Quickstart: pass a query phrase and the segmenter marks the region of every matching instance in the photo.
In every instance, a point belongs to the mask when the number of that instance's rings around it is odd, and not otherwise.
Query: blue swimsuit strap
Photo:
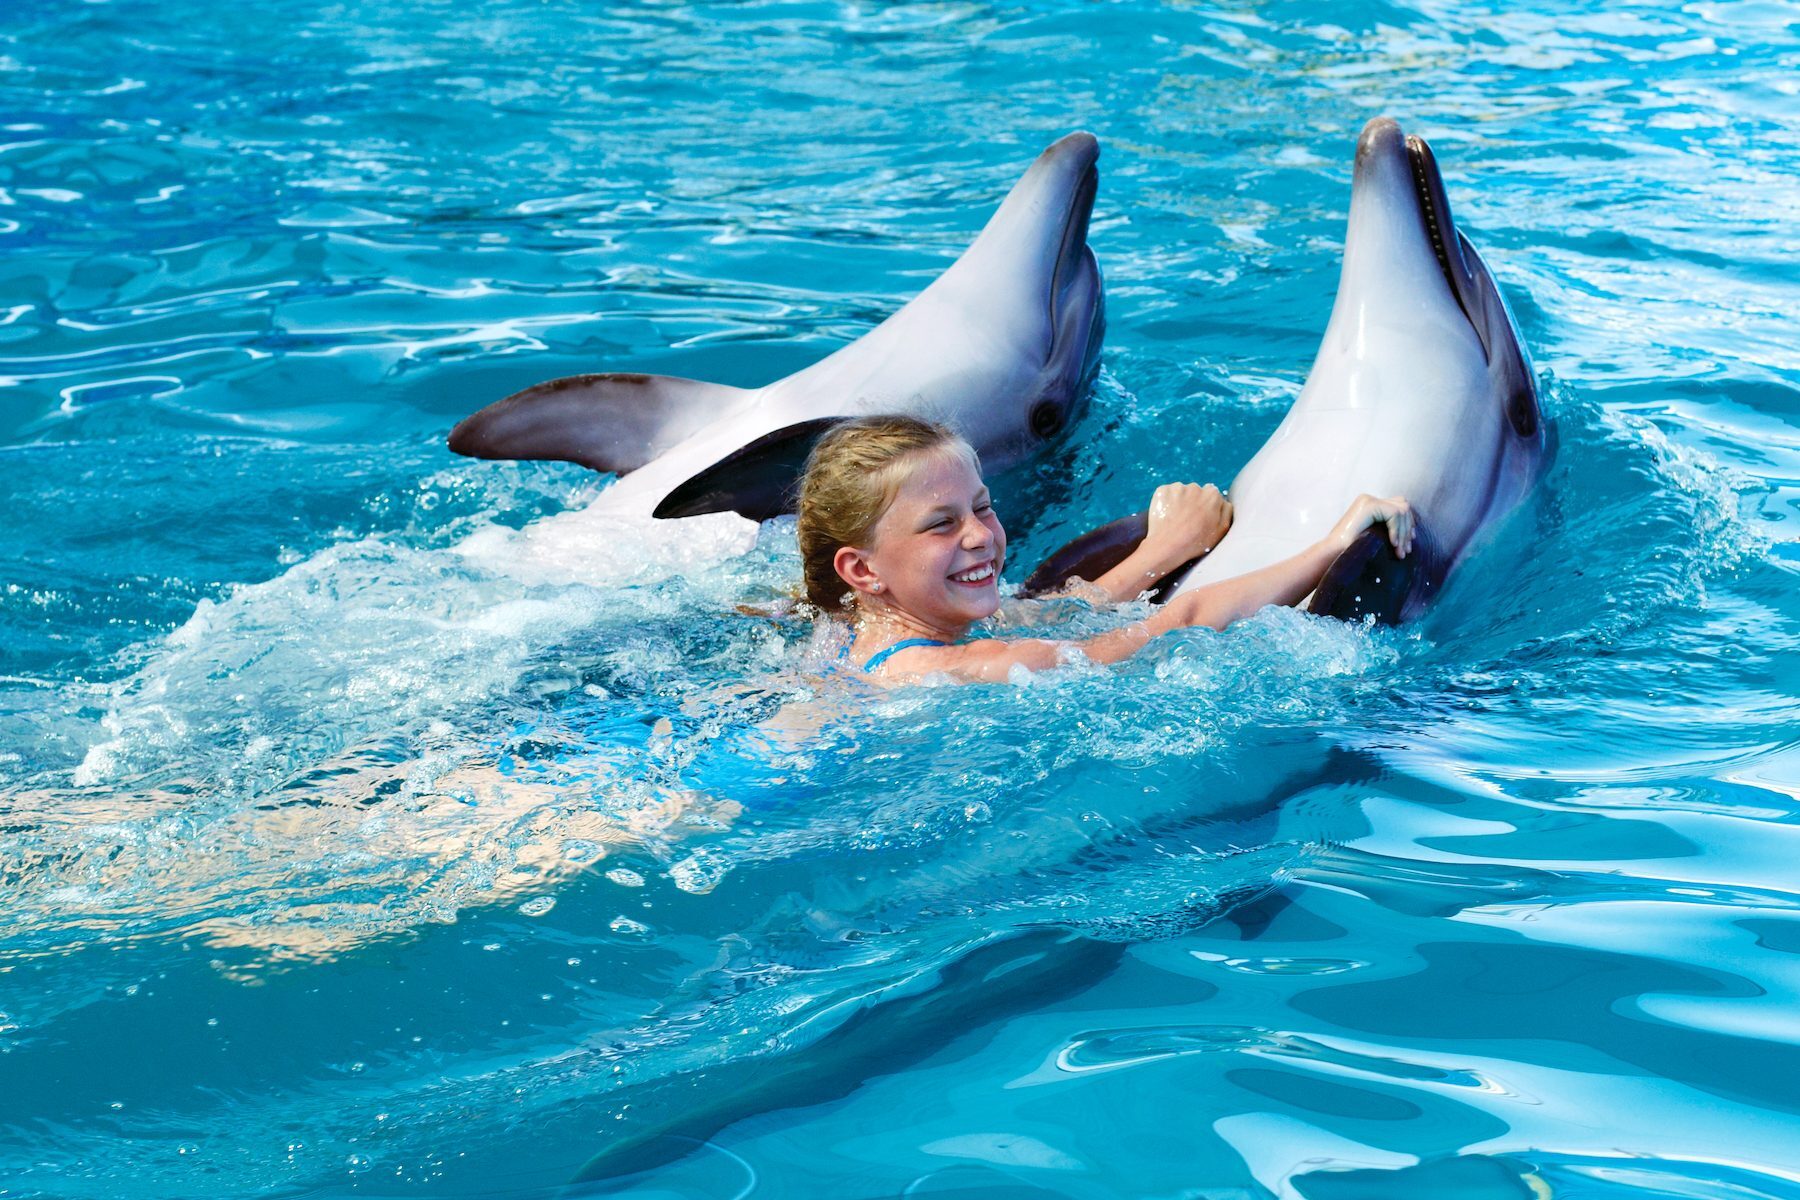
[[[926,646],[941,647],[950,644],[937,640],[922,638],[907,638],[896,642],[876,652],[863,665],[863,671],[872,672],[894,653],[907,648]]]

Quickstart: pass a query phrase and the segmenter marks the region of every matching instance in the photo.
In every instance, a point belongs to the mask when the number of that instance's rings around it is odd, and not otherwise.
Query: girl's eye
[[[982,513],[991,512],[993,509],[992,502],[984,501],[976,506],[975,511]]]

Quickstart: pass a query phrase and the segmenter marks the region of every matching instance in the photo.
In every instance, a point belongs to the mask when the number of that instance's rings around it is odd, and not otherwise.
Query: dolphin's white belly
[[[1375,356],[1363,345],[1354,363],[1321,362],[1287,418],[1231,484],[1234,526],[1222,543],[1183,580],[1177,592],[1260,568],[1299,552],[1325,535],[1359,494],[1406,497],[1436,541],[1454,561],[1487,514],[1494,468],[1502,451],[1502,418],[1490,397],[1478,343],[1439,330],[1424,344]]]

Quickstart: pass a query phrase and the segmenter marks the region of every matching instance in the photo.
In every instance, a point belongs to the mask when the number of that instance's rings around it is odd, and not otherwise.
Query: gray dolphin
[[[1516,507],[1540,475],[1548,452],[1536,378],[1510,314],[1482,258],[1454,225],[1441,177],[1429,146],[1388,118],[1367,123],[1358,141],[1342,269],[1335,304],[1311,372],[1285,419],[1230,485],[1234,525],[1214,550],[1166,585],[1160,598],[1269,565],[1321,538],[1358,493],[1407,496],[1419,526],[1414,552],[1395,560],[1381,530],[1370,530],[1335,563],[1313,596],[1311,610],[1349,618],[1371,615],[1391,623],[1417,615],[1484,530]],[[1034,573],[1028,592],[1072,577],[1094,578],[1142,538],[1142,514],[1075,540]]]
[[[759,520],[792,510],[797,473],[818,436],[836,422],[857,415],[899,412],[940,420],[958,429],[993,467],[1002,468],[1025,457],[1074,421],[1096,364],[1103,327],[1103,282],[1086,237],[1097,186],[1098,141],[1079,131],[1059,139],[1037,157],[969,248],[931,285],[869,333],[804,370],[760,388],[745,389],[678,378],[635,374],[580,375],[539,384],[489,406],[458,424],[448,439],[453,452],[483,458],[564,460],[623,476],[598,497],[590,511],[682,517],[729,510]]]

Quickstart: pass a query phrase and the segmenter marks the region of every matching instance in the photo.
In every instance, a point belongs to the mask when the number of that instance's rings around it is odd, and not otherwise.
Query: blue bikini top
[[[907,648],[926,646],[941,647],[950,644],[938,640],[922,638],[907,638],[896,642],[876,652],[862,666],[865,673],[871,673],[894,653]],[[849,650],[846,646],[845,655]]]

